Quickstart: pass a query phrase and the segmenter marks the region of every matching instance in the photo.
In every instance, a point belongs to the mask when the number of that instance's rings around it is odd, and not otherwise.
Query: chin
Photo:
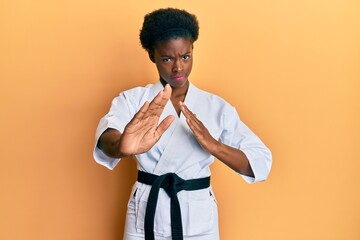
[[[185,86],[187,86],[188,82],[187,78],[186,80],[180,81],[171,81],[171,83],[168,83],[174,88],[181,88]]]

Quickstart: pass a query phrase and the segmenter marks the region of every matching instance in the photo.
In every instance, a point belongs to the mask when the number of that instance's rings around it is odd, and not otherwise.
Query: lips
[[[183,75],[176,75],[172,77],[175,81],[181,81],[185,79],[185,76]]]

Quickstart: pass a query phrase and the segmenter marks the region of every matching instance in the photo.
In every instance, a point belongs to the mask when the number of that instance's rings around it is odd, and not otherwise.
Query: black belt
[[[177,193],[183,190],[189,191],[202,189],[210,187],[210,177],[200,178],[198,179],[184,180],[174,173],[169,173],[159,176],[152,174],[140,171],[138,171],[138,182],[140,182],[148,185],[152,185],[149,195],[147,204],[146,209],[144,225],[145,233],[145,240],[154,240],[154,220],[156,208],[158,197],[159,189],[163,188],[171,199],[170,213],[171,211],[171,231],[173,240],[183,240],[183,236],[181,214],[180,208],[179,201],[177,197]]]

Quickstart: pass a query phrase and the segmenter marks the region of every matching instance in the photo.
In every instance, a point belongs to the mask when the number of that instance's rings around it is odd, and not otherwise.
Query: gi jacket
[[[235,108],[218,96],[199,89],[190,83],[184,103],[207,128],[213,137],[225,144],[241,150],[248,158],[253,171],[256,178],[241,176],[249,183],[266,180],[271,168],[272,160],[271,152],[253,132],[241,121]],[[174,115],[175,119],[156,144],[147,152],[136,156],[138,170],[158,175],[172,172],[184,179],[195,179],[210,176],[210,166],[214,161],[214,157],[203,149],[198,143],[186,122],[186,118],[181,114],[179,118],[172,104],[169,100],[160,118],[159,123],[168,115]],[[184,235],[189,236],[193,235],[210,234],[217,231],[217,209],[214,196],[211,188],[194,191],[182,191],[178,193],[181,209]],[[96,133],[96,143],[104,131],[108,128],[112,128],[122,132],[127,124],[146,101],[151,101],[163,88],[161,82],[150,84],[145,87],[138,87],[123,92],[113,100],[110,110],[100,121]],[[137,232],[144,232],[144,217],[148,194],[151,186],[136,182],[133,188],[132,197],[129,202],[131,208],[135,209],[136,220],[134,224]],[[170,219],[170,201],[168,196],[161,188],[155,218],[154,232],[163,236],[171,236]],[[120,160],[108,157],[95,145],[94,152],[94,159],[100,164],[112,170]]]

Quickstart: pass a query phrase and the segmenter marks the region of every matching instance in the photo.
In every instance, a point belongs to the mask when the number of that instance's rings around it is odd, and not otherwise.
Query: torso
[[[173,106],[176,111],[178,117],[180,117],[181,111],[179,103],[180,101],[183,102],[185,101],[185,98],[188,91],[189,85],[190,84],[188,80],[184,85],[184,86],[177,88],[172,87],[172,91],[170,100],[171,100]],[[164,80],[160,79],[160,81],[164,87],[166,83],[167,84]]]
[[[185,96],[177,98],[175,97],[171,97],[171,101],[173,106],[174,107],[178,117],[180,117],[181,111],[179,103],[180,101],[183,102],[184,102],[185,98]]]

